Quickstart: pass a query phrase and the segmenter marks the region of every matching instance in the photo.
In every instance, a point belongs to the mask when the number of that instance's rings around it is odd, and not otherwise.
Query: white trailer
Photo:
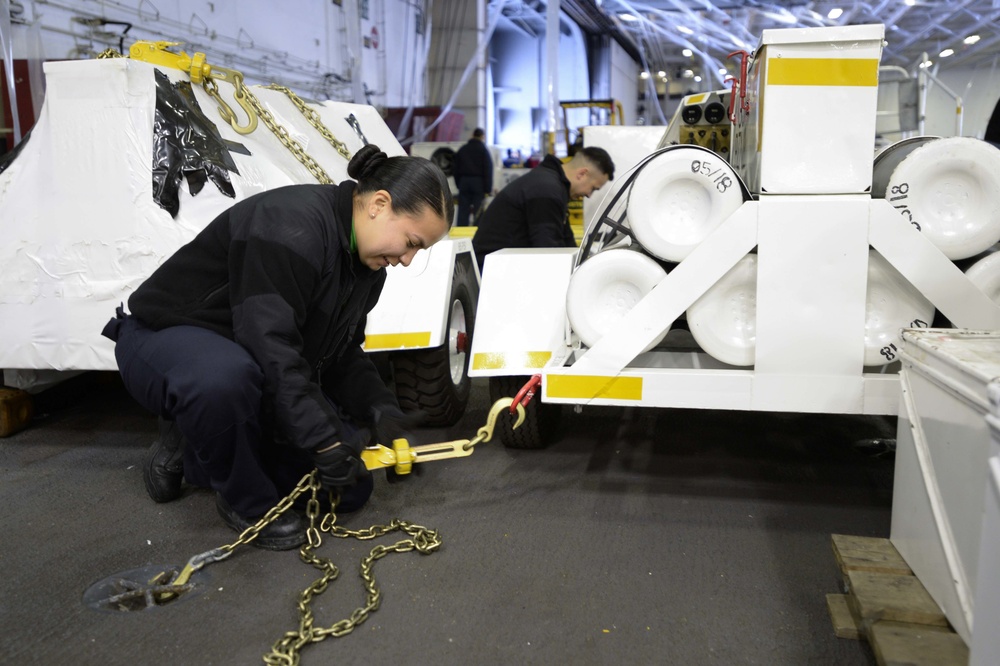
[[[205,63],[203,54],[172,53],[167,43],[138,43],[131,48],[132,57],[45,63],[47,95],[37,125],[12,155],[0,161],[0,321],[0,363],[7,385],[30,389],[43,386],[48,374],[62,377],[74,370],[116,370],[112,343],[100,335],[104,323],[148,275],[222,211],[247,196],[283,185],[345,180],[348,160],[365,142],[375,143],[390,156],[405,153],[374,107],[338,102],[303,102],[279,89],[243,86],[239,73]],[[432,424],[452,424],[461,416],[468,398],[467,347],[474,326],[479,276],[468,239],[444,240],[416,256],[410,267],[390,268],[382,298],[368,319],[366,351],[387,355],[393,368],[397,393],[404,409],[422,408]],[[234,169],[221,168],[232,185],[229,197],[205,177],[209,157],[198,155],[184,167],[187,184],[181,183],[173,216],[154,200],[153,170],[157,116],[157,72],[173,86],[190,81],[191,108],[198,107],[217,135]],[[221,96],[209,96],[214,86]]]
[[[617,176],[578,251],[506,249],[486,257],[470,375],[489,378],[494,396],[509,395],[534,374],[541,377],[540,401],[530,402],[524,427],[500,433],[509,446],[538,447],[553,435],[560,405],[609,405],[856,414],[896,415],[899,406],[898,352],[901,328],[931,326],[936,310],[956,327],[1000,330],[1000,307],[954,263],[991,247],[1000,237],[1000,151],[976,139],[911,140],[874,159],[878,72],[885,27],[883,25],[765,31],[754,54],[744,54],[745,75],[735,81],[729,109],[733,127],[731,153],[725,158],[703,146],[678,144],[651,153],[633,170]]]

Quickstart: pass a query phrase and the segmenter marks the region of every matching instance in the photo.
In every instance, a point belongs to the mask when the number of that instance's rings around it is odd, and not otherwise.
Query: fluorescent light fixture
[[[678,25],[677,28],[678,31],[684,34],[690,35],[694,34],[694,31],[687,27],[683,25]]]
[[[946,48],[939,53],[939,57],[943,58],[948,57],[954,54],[954,50],[950,48]]]
[[[643,79],[648,79],[650,75],[648,71],[642,71],[640,74],[640,78]]]
[[[828,14],[828,18],[834,20],[839,18],[843,13],[843,9],[839,8],[832,8]]]
[[[682,50],[682,55],[685,57],[691,57],[693,54],[692,50],[686,48]]]
[[[634,21],[638,20],[636,16],[628,13],[618,14],[618,18],[623,21],[628,22]]]
[[[970,35],[963,40],[964,44],[968,45],[972,45],[976,43],[980,40],[980,35]]]
[[[908,6],[913,6],[916,4],[916,0],[904,0],[904,4]]]
[[[926,61],[920,63],[919,68],[924,69],[929,68],[933,63],[934,62],[930,60],[926,60]]]

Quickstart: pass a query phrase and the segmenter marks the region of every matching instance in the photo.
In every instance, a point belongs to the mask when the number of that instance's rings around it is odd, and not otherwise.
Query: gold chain
[[[347,160],[351,160],[351,155],[345,143],[337,139],[325,125],[317,112],[306,104],[303,100],[290,89],[286,87],[276,84],[272,84],[264,87],[267,89],[283,92],[305,117],[310,124],[332,145],[337,152]]]
[[[318,162],[307,153],[300,143],[290,136],[287,129],[277,123],[273,116],[260,102],[247,86],[242,91],[245,95],[247,101],[267,127],[278,139],[315,178],[320,184],[333,184],[333,181]]]
[[[95,59],[120,58],[124,57],[118,50],[109,47],[97,55]]]
[[[299,615],[298,631],[286,631],[284,636],[273,644],[271,652],[263,656],[264,662],[270,666],[297,666],[300,662],[300,651],[307,644],[319,642],[329,637],[341,637],[350,633],[380,606],[381,594],[373,575],[373,568],[376,561],[393,552],[407,552],[415,550],[423,554],[430,554],[439,548],[442,542],[437,531],[397,519],[386,525],[377,525],[363,530],[350,530],[336,525],[336,517],[333,511],[324,516],[318,531],[315,524],[319,514],[319,503],[316,497],[319,486],[314,473],[308,479],[312,494],[307,506],[307,514],[310,520],[310,526],[307,531],[307,543],[300,548],[300,559],[318,569],[323,574],[301,593],[298,605]],[[339,570],[330,559],[316,556],[313,551],[321,545],[320,529],[338,538],[353,537],[362,540],[377,538],[396,531],[405,532],[411,538],[401,540],[389,546],[376,545],[361,562],[360,573],[367,594],[365,605],[356,609],[349,617],[339,621],[327,628],[317,628],[314,624],[314,615],[310,606],[311,601],[326,590],[330,582],[339,576]]]
[[[199,569],[208,564],[225,559],[238,547],[254,540],[260,532],[291,507],[296,499],[307,491],[311,493],[306,510],[309,521],[306,543],[301,546],[299,553],[300,559],[318,569],[323,574],[301,593],[298,604],[299,626],[296,631],[286,631],[263,658],[264,663],[270,666],[297,666],[300,662],[300,652],[305,645],[319,642],[329,637],[341,637],[351,632],[379,607],[382,598],[373,575],[374,563],[390,553],[416,551],[422,554],[429,554],[440,548],[442,541],[437,531],[397,519],[392,520],[389,525],[375,525],[366,529],[350,530],[336,525],[335,500],[331,495],[331,504],[335,508],[324,516],[317,527],[320,510],[318,495],[321,485],[317,478],[318,473],[314,470],[301,479],[291,493],[270,510],[257,522],[243,531],[234,542],[203,554],[202,559],[195,568]],[[367,593],[365,605],[356,609],[350,616],[326,628],[314,627],[314,615],[310,606],[311,600],[325,591],[330,583],[339,576],[339,569],[330,559],[317,556],[313,551],[322,545],[321,531],[327,532],[333,537],[369,540],[395,532],[403,532],[409,536],[389,546],[376,545],[361,562],[360,573]]]

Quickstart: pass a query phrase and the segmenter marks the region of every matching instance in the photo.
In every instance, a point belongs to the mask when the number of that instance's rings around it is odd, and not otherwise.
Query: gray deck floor
[[[347,663],[454,664],[874,664],[866,643],[835,638],[824,602],[826,593],[842,591],[830,544],[830,533],[888,537],[890,517],[892,461],[870,458],[850,446],[858,438],[893,435],[894,419],[609,408],[587,408],[580,414],[566,413],[564,439],[543,451],[512,451],[495,442],[478,447],[471,458],[427,464],[420,475],[390,486],[379,475],[372,503],[340,522],[355,529],[400,518],[439,529],[445,542],[437,554],[392,554],[376,564],[375,575],[383,593],[382,607],[353,633],[304,648],[303,664]],[[148,565],[181,565],[192,555],[233,540],[207,491],[190,489],[176,502],[157,506],[144,492],[139,465],[156,431],[155,419],[133,404],[112,373],[91,373],[65,390],[37,401],[43,413],[29,429],[0,441],[0,486],[3,575],[0,584],[0,663],[21,664],[254,664],[285,631],[297,628],[296,600],[316,574],[292,552],[269,552],[247,547],[200,574],[198,593],[161,608],[129,614],[95,610],[82,603],[85,589],[111,574]],[[373,544],[327,538],[320,550],[343,569],[340,578],[315,603],[318,627],[347,617],[365,599],[357,565]],[[477,379],[467,416],[453,429],[419,431],[421,443],[471,436],[486,417],[487,384]]]

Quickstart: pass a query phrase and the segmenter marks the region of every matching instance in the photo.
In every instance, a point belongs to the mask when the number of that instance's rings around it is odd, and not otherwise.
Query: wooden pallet
[[[26,427],[33,415],[33,401],[31,395],[24,391],[0,386],[0,437],[6,437]]]
[[[965,666],[969,659],[969,650],[960,636],[952,630],[940,607],[933,600],[888,539],[849,536],[833,534],[832,539],[833,550],[843,578],[846,594],[827,594],[827,604],[836,637],[868,640],[880,666]]]

